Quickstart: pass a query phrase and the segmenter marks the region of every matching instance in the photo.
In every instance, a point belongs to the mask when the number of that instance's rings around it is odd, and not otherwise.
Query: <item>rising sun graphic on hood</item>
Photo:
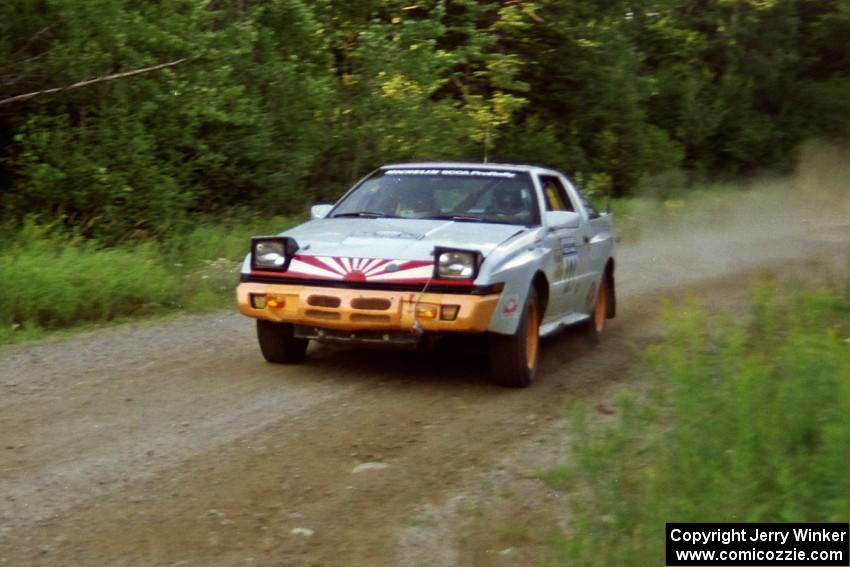
[[[294,257],[287,273],[287,277],[333,280],[351,282],[402,282],[423,281],[429,279],[433,273],[433,261],[396,261],[385,259],[323,256],[310,256],[298,255]]]

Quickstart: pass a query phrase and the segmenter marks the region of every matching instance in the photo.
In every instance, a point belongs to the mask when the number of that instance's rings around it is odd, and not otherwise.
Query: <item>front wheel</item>
[[[540,310],[535,289],[532,287],[528,294],[517,330],[513,335],[493,335],[490,339],[490,351],[491,375],[494,382],[505,387],[518,388],[527,387],[533,380],[537,372],[539,353],[539,338]]]
[[[257,320],[257,335],[260,348],[263,355],[266,360],[273,363],[297,363],[304,359],[309,340],[295,337],[293,324],[286,323],[279,323],[263,320]]]

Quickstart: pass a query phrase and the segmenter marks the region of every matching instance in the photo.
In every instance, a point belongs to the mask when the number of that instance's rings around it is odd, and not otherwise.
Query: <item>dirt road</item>
[[[0,349],[0,565],[523,565],[541,553],[542,534],[564,520],[544,507],[555,498],[535,477],[535,470],[562,457],[562,420],[568,400],[579,399],[605,404],[636,358],[635,349],[655,339],[658,329],[655,318],[659,298],[694,293],[715,307],[744,305],[752,273],[766,269],[778,275],[804,272],[815,263],[846,264],[850,225],[840,222],[819,226],[781,221],[761,227],[727,227],[708,236],[694,229],[621,247],[617,272],[621,311],[601,346],[591,351],[569,332],[544,341],[541,380],[523,392],[499,389],[485,382],[483,359],[444,349],[433,355],[311,346],[308,362],[295,368],[264,363],[255,344],[253,322],[230,312],[163,323],[130,325],[37,344]]]

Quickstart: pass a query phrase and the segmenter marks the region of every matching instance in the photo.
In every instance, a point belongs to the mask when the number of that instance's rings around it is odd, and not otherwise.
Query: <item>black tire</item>
[[[260,348],[263,355],[266,360],[273,363],[286,363],[290,364],[299,362],[304,359],[309,339],[296,338],[293,333],[293,325],[288,323],[279,323],[263,320],[257,320],[257,335]]]
[[[537,371],[539,358],[539,334],[540,312],[536,290],[532,287],[529,291],[522,313],[516,333],[512,335],[491,335],[490,340],[490,351],[491,377],[493,382],[504,387],[521,388],[529,386],[534,379]]]
[[[604,332],[607,320],[610,317],[611,309],[610,303],[614,298],[611,279],[606,271],[601,279],[599,287],[596,291],[596,298],[588,319],[581,324],[582,333],[587,340],[591,345],[595,345],[599,343],[601,336]]]

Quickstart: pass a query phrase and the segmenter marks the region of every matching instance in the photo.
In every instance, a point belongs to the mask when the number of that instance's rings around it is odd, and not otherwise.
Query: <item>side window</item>
[[[563,185],[558,177],[550,176],[540,176],[540,182],[543,190],[546,206],[546,210],[553,211],[575,211],[574,207],[567,195]]]
[[[577,187],[576,190],[583,205],[588,214],[589,219],[594,219],[600,217],[600,214],[595,208],[589,201],[583,192],[582,193]]]

